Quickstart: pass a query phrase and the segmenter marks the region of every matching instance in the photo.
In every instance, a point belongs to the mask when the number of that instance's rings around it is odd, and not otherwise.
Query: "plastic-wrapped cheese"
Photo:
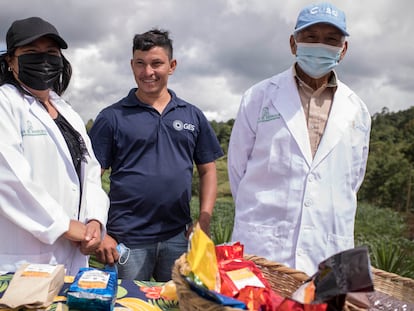
[[[112,311],[114,307],[117,293],[117,273],[114,271],[94,269],[95,268],[81,268],[76,276],[74,281],[70,286],[67,295],[67,303],[70,309],[101,311]]]

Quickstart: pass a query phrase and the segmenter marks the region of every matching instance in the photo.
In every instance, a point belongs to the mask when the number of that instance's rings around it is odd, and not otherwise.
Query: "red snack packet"
[[[287,298],[283,300],[283,301],[277,308],[275,311],[326,311],[328,307],[328,304],[324,303],[314,304],[303,304],[293,300]]]
[[[245,303],[248,309],[248,310],[252,310],[257,311],[255,310],[266,311],[277,311],[278,306],[284,301],[284,298],[274,293],[271,289],[267,288],[247,286],[240,290],[237,299]]]
[[[259,268],[255,264],[254,262],[241,259],[236,259],[234,260],[230,260],[219,262],[218,266],[221,283],[221,288],[220,292],[225,295],[232,297],[235,297],[243,287],[248,286],[261,287],[270,289],[270,286],[267,281],[263,276]]]
[[[215,246],[217,262],[225,261],[226,260],[239,259],[243,259],[244,250],[244,246],[239,242],[235,242],[235,243],[230,245],[228,244],[217,245]]]

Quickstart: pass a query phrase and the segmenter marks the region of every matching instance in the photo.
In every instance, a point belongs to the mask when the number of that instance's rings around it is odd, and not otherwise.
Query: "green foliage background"
[[[414,178],[414,108],[398,112],[390,112],[385,107],[381,112],[374,115],[372,119],[372,125],[370,149],[365,180],[359,192],[359,203],[356,217],[355,230],[356,245],[367,245],[370,250],[371,261],[375,267],[409,277],[414,278],[414,188],[413,184]],[[212,222],[212,237],[216,244],[229,241],[233,227],[234,213],[234,205],[231,195],[227,172],[227,155],[216,161],[218,177],[218,195]],[[211,124],[226,155],[234,119],[226,122],[211,121]],[[194,170],[193,187],[193,198],[191,202],[192,217],[197,220],[198,212],[198,183],[197,172]],[[107,172],[102,178],[104,190],[109,190],[109,180]],[[86,128],[90,128],[93,122],[89,121]]]

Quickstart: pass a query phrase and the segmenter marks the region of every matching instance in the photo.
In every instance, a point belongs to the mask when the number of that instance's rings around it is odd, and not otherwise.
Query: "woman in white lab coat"
[[[109,205],[107,196],[101,187],[100,174],[100,167],[94,156],[84,123],[80,117],[60,96],[68,85],[71,74],[71,66],[61,53],[61,49],[67,48],[67,44],[60,36],[54,26],[38,17],[16,20],[7,31],[7,52],[0,56],[0,236],[0,271],[15,271],[21,263],[39,263],[64,264],[68,274],[75,275],[80,268],[88,265],[88,255],[96,250],[104,233]]]

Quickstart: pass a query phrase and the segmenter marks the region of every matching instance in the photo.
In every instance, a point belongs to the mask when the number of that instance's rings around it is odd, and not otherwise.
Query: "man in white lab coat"
[[[345,14],[330,3],[306,6],[299,14],[294,32],[290,38],[291,51],[296,57],[296,63],[287,70],[253,86],[244,94],[232,132],[228,152],[228,166],[231,188],[236,207],[233,240],[244,244],[246,253],[255,254],[303,271],[310,275],[317,271],[317,264],[337,252],[354,247],[354,222],[357,205],[357,192],[364,178],[368,153],[371,118],[366,106],[358,96],[338,79],[333,69],[344,57],[347,51]]]

